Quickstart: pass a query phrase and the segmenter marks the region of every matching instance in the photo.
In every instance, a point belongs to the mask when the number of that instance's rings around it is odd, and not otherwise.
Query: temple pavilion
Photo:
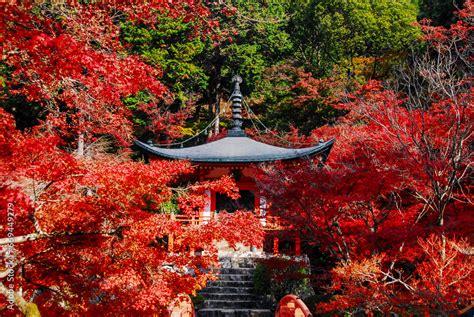
[[[242,107],[243,97],[239,87],[242,80],[238,75],[232,79],[233,85],[233,91],[230,98],[232,105],[232,117],[231,128],[224,138],[206,144],[181,148],[166,148],[139,141],[134,141],[148,160],[162,159],[173,160],[188,160],[197,166],[197,176],[199,180],[210,180],[218,178],[224,175],[231,175],[235,180],[240,192],[240,199],[232,200],[226,196],[212,191],[207,191],[207,203],[205,209],[200,212],[198,219],[202,222],[206,222],[221,210],[232,212],[238,209],[250,210],[256,213],[262,223],[266,228],[275,254],[279,254],[279,241],[277,232],[286,229],[277,224],[277,217],[273,217],[271,213],[271,206],[268,206],[265,197],[261,196],[256,189],[255,176],[261,163],[269,163],[279,161],[291,164],[303,159],[319,156],[324,160],[328,156],[335,140],[320,141],[318,145],[304,148],[283,148],[256,141],[248,137],[242,127]],[[292,234],[295,243],[291,249],[292,255],[299,255],[301,250],[299,234]]]

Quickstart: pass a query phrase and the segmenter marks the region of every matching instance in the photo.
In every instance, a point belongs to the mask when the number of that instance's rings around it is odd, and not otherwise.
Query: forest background
[[[131,146],[133,138],[161,143],[179,142],[204,131],[184,145],[198,144],[223,136],[229,123],[227,102],[232,75],[240,74],[249,117],[259,118],[243,122],[250,136],[280,146],[300,147],[335,137],[336,145],[322,170],[309,163],[295,170],[284,166],[268,166],[259,177],[260,189],[272,201],[276,213],[300,227],[307,246],[324,255],[321,288],[327,296],[313,308],[322,313],[397,312],[451,314],[469,305],[472,298],[472,85],[473,1],[344,0],[256,1],[117,1],[33,2],[2,4],[0,26],[2,30],[0,172],[2,265],[0,269],[1,313],[30,315],[139,313],[162,312],[180,293],[193,294],[214,275],[204,270],[217,262],[212,240],[221,239],[259,246],[263,233],[253,217],[243,212],[225,216],[197,230],[169,221],[168,212],[192,213],[204,205],[203,192],[210,188],[237,198],[237,189],[232,179],[225,177],[214,182],[182,182],[183,176],[192,174],[193,166],[184,162],[155,162],[145,166]],[[166,235],[175,234],[177,254],[166,253]],[[209,257],[189,257],[185,251],[195,248],[210,249]]]

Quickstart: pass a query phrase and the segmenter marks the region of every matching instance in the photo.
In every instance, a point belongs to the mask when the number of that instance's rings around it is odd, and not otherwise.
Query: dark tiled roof
[[[184,148],[179,148],[173,149],[158,147],[138,141],[134,141],[144,152],[164,158],[173,159],[189,160],[193,162],[208,163],[253,163],[296,159],[319,154],[323,154],[328,155],[333,144],[334,140],[324,142],[312,147],[293,149],[278,147],[256,141],[244,136],[242,137],[229,136],[219,140],[201,145]]]

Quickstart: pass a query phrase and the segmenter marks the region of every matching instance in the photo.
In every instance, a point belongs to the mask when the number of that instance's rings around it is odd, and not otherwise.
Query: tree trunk
[[[371,79],[375,79],[376,75],[377,63],[378,60],[376,56],[374,57],[373,68],[371,78]]]
[[[84,134],[82,133],[80,133],[78,137],[78,144],[76,156],[78,159],[83,157],[84,155],[84,147],[85,149],[84,142]]]
[[[220,84],[218,84],[217,89],[216,99],[215,110],[215,118],[216,120],[214,126],[214,132],[216,135],[219,134],[220,118],[220,103],[221,97],[220,88]]]

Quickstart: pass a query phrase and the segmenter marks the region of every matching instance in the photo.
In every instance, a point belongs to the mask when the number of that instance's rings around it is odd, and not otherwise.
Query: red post
[[[170,233],[168,236],[168,252],[173,253],[174,245],[174,237],[173,233]],[[170,216],[171,220],[175,221],[176,219],[176,215],[172,213]]]
[[[297,256],[301,256],[301,239],[299,233],[296,233],[295,238],[295,255]]]
[[[168,252],[173,253],[174,245],[174,237],[172,233],[168,235]]]
[[[279,240],[277,236],[274,236],[273,241],[273,251],[274,255],[279,255]]]

